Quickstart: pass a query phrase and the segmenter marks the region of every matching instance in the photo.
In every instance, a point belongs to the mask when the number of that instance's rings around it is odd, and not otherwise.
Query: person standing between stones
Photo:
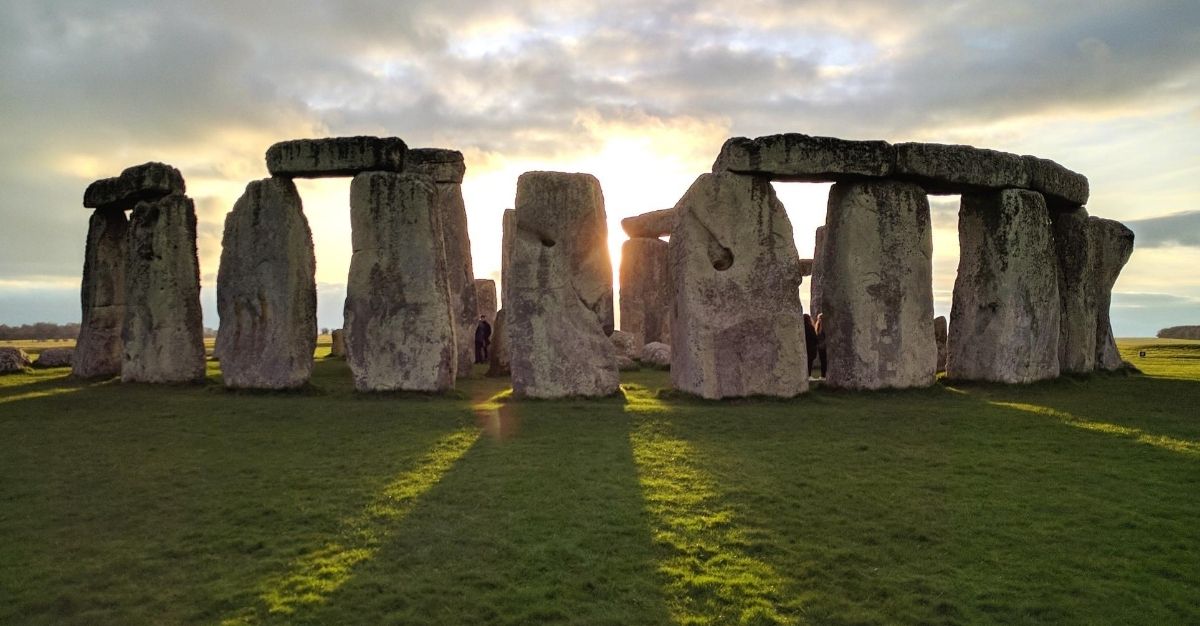
[[[806,351],[807,363],[807,375],[812,378],[813,372],[813,364],[817,357],[817,336],[813,320],[810,314],[803,314]]]
[[[475,331],[475,364],[488,363],[489,359],[490,336],[492,331],[491,326],[487,321],[485,315],[480,315],[479,322]]]
[[[818,313],[814,326],[815,342],[816,351],[820,361],[821,375],[822,378],[827,378],[828,374],[826,342],[826,336],[823,321],[823,313]]]

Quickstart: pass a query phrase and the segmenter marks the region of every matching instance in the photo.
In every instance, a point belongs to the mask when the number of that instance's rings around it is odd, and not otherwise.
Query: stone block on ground
[[[616,358],[618,370],[622,372],[631,371],[637,371],[641,368],[638,362],[624,355],[618,354]]]
[[[640,347],[641,345],[633,334],[622,330],[615,330],[609,338],[618,356],[623,356],[635,360],[640,358]]]
[[[0,347],[0,374],[24,373],[31,363],[29,356],[24,350],[14,347]]]
[[[935,383],[937,358],[933,324],[932,267],[932,233],[927,196],[919,186],[890,180],[855,183],[839,183],[830,189],[820,273],[837,278],[824,284],[820,304],[828,356],[827,386],[849,389],[907,388],[927,386]]]
[[[1060,309],[1059,355],[1061,373],[1088,373],[1095,370],[1097,316],[1094,281],[1092,277],[1094,249],[1087,211],[1081,206],[1072,211],[1050,211],[1057,260]]]
[[[122,338],[126,312],[125,278],[127,263],[129,221],[122,209],[97,209],[90,218],[85,253],[81,293],[81,324],[72,365],[72,375],[81,378],[106,378],[120,375],[124,356],[124,346]]]
[[[671,284],[669,274],[669,247],[667,242],[654,238],[633,238],[623,242],[619,270],[621,325],[623,330],[633,335],[633,342],[637,347],[649,342],[670,340]]]
[[[315,260],[312,236],[297,189],[289,178],[270,178],[251,182],[226,218],[217,283],[217,305],[220,318],[221,368],[224,385],[231,388],[269,389],[292,389],[306,385],[311,375],[317,331],[316,308]]]
[[[679,222],[669,242],[670,273],[673,297],[670,344],[672,348],[671,379],[674,388],[709,399],[763,395],[790,398],[808,390],[803,320],[798,291],[801,277],[791,224],[768,179],[725,172],[701,175],[678,202]]]
[[[1123,369],[1123,363],[1116,345],[1111,326],[1110,311],[1112,290],[1123,268],[1132,254],[1134,245],[1134,233],[1120,222],[1090,216],[1089,223],[1093,247],[1093,273],[1094,299],[1097,313],[1096,330],[1096,350],[1095,365],[1098,370],[1113,371]]]
[[[186,191],[184,179],[178,169],[163,163],[150,162],[127,168],[119,176],[95,181],[87,187],[84,194],[83,205],[88,208],[130,210],[140,201],[152,201],[171,194],[182,194]]]
[[[167,383],[198,382],[204,380],[206,363],[196,242],[196,217],[193,200],[181,195],[170,195],[153,202],[141,202],[134,208],[129,224],[125,290],[126,311],[123,332],[124,354],[121,376],[123,382]]]
[[[672,350],[670,345],[660,342],[651,342],[644,345],[641,349],[639,359],[643,364],[662,369],[669,369],[671,365]]]
[[[271,145],[266,154],[266,164],[271,176],[316,178],[325,177],[351,177],[363,172],[379,171],[398,172],[404,167],[407,147],[401,139],[394,137],[355,136],[347,137],[290,140]]]
[[[621,219],[622,228],[630,237],[641,238],[657,238],[670,235],[677,222],[677,214],[673,208],[652,211],[642,214]]]
[[[885,141],[858,141],[827,137],[812,136],[796,133],[788,133],[750,139],[742,137],[732,138],[726,141],[712,168],[713,173],[726,171],[763,177],[777,181],[806,182],[832,182],[859,179],[865,177],[885,177],[891,174],[894,160],[894,149]]]
[[[514,395],[520,397],[552,398],[574,396],[606,396],[617,392],[619,380],[615,355],[607,336],[613,332],[612,268],[607,245],[607,227],[603,196],[598,179],[590,175],[553,172],[527,172],[518,179],[515,207],[515,226],[511,235],[507,272],[503,277],[507,336]]]
[[[370,172],[357,175],[351,183],[352,254],[344,312],[347,359],[358,391],[442,391],[453,388],[458,361],[437,188],[427,176],[384,172]]]
[[[947,373],[950,379],[1014,383],[1026,383],[1058,377],[1060,371],[1059,356],[1060,310],[1056,259],[1051,222],[1044,198],[1034,191],[1006,190],[1000,192],[963,195],[959,217],[960,259],[954,289],[949,331]]]
[[[66,347],[60,348],[48,348],[41,351],[32,366],[42,368],[71,367],[75,349]]]

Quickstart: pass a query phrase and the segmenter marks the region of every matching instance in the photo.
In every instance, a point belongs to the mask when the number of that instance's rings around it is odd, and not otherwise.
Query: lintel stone
[[[374,171],[400,172],[404,167],[407,147],[403,140],[393,137],[356,136],[332,138],[291,140],[274,144],[266,152],[267,167],[272,176],[313,178],[330,177],[351,177],[363,172]]]

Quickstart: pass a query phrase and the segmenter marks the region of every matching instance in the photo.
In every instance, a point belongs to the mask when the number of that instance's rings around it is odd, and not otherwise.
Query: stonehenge
[[[36,368],[71,367],[74,355],[74,348],[63,348],[48,348],[41,351],[32,365]]]
[[[555,398],[578,396],[606,396],[617,392],[619,380],[616,359],[608,338],[614,329],[612,267],[607,245],[607,228],[604,201],[599,181],[589,174],[526,172],[518,178],[513,224],[502,281],[504,285],[505,337],[509,353],[513,392],[516,397]]]
[[[615,330],[613,279],[603,192],[593,175],[529,171],[519,177],[514,208],[503,212],[500,282],[475,278],[462,186],[466,168],[461,151],[410,147],[398,137],[340,137],[279,142],[265,152],[266,178],[250,182],[226,218],[217,285],[222,383],[231,388],[292,389],[306,385],[311,374],[316,337],[315,262],[312,237],[293,178],[351,177],[352,252],[342,330],[335,331],[331,356],[345,355],[357,391],[447,391],[472,370],[474,330],[481,315],[493,325],[488,376],[509,376],[515,398],[602,397],[618,392],[618,371],[642,363],[668,368],[675,389],[709,399],[755,396],[795,397],[809,390],[799,286],[811,274],[809,313],[822,316],[829,360],[824,385],[855,391],[932,385],[943,366],[949,379],[1020,383],[1123,367],[1109,322],[1112,288],[1133,250],[1133,233],[1117,222],[1088,215],[1088,179],[1050,160],[960,145],[849,140],[792,133],[726,140],[710,170],[697,178],[675,206],[625,218],[619,293],[621,330]],[[83,194],[89,220],[81,294],[81,329],[73,356],[48,358],[83,378],[117,376],[124,382],[179,383],[205,378],[194,208],[179,170],[152,161],[90,184]],[[960,260],[949,321],[933,317],[931,231],[928,194],[960,194]],[[832,182],[824,225],[816,229],[813,259],[799,259],[787,215],[771,182]]]
[[[334,358],[346,358],[345,334],[343,329],[336,329],[331,332],[331,348],[329,357]]]
[[[0,347],[0,375],[5,374],[24,373],[31,365],[31,361],[29,356],[23,349],[15,347]]]
[[[303,211],[300,196],[293,182],[285,178],[269,178],[251,182],[226,218],[217,284],[217,304],[221,322],[218,335],[221,346],[221,367],[225,386],[233,388],[288,389],[304,386],[311,374],[317,332],[316,307],[315,259],[311,232]]]

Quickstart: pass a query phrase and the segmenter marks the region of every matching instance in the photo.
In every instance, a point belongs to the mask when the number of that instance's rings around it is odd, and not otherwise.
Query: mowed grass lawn
[[[506,382],[475,375],[449,397],[354,394],[345,362],[320,359],[310,390],[293,394],[224,392],[215,363],[204,386],[172,387],[72,382],[61,369],[0,378],[0,624],[421,624],[1126,623],[1200,623],[1200,342],[1124,341],[1124,354],[1146,372],[1139,376],[1099,376],[1018,387],[938,385],[928,390],[853,394],[818,390],[793,401],[702,402],[667,392],[668,374],[651,370],[624,375],[624,397],[595,401],[517,402],[505,398]]]

